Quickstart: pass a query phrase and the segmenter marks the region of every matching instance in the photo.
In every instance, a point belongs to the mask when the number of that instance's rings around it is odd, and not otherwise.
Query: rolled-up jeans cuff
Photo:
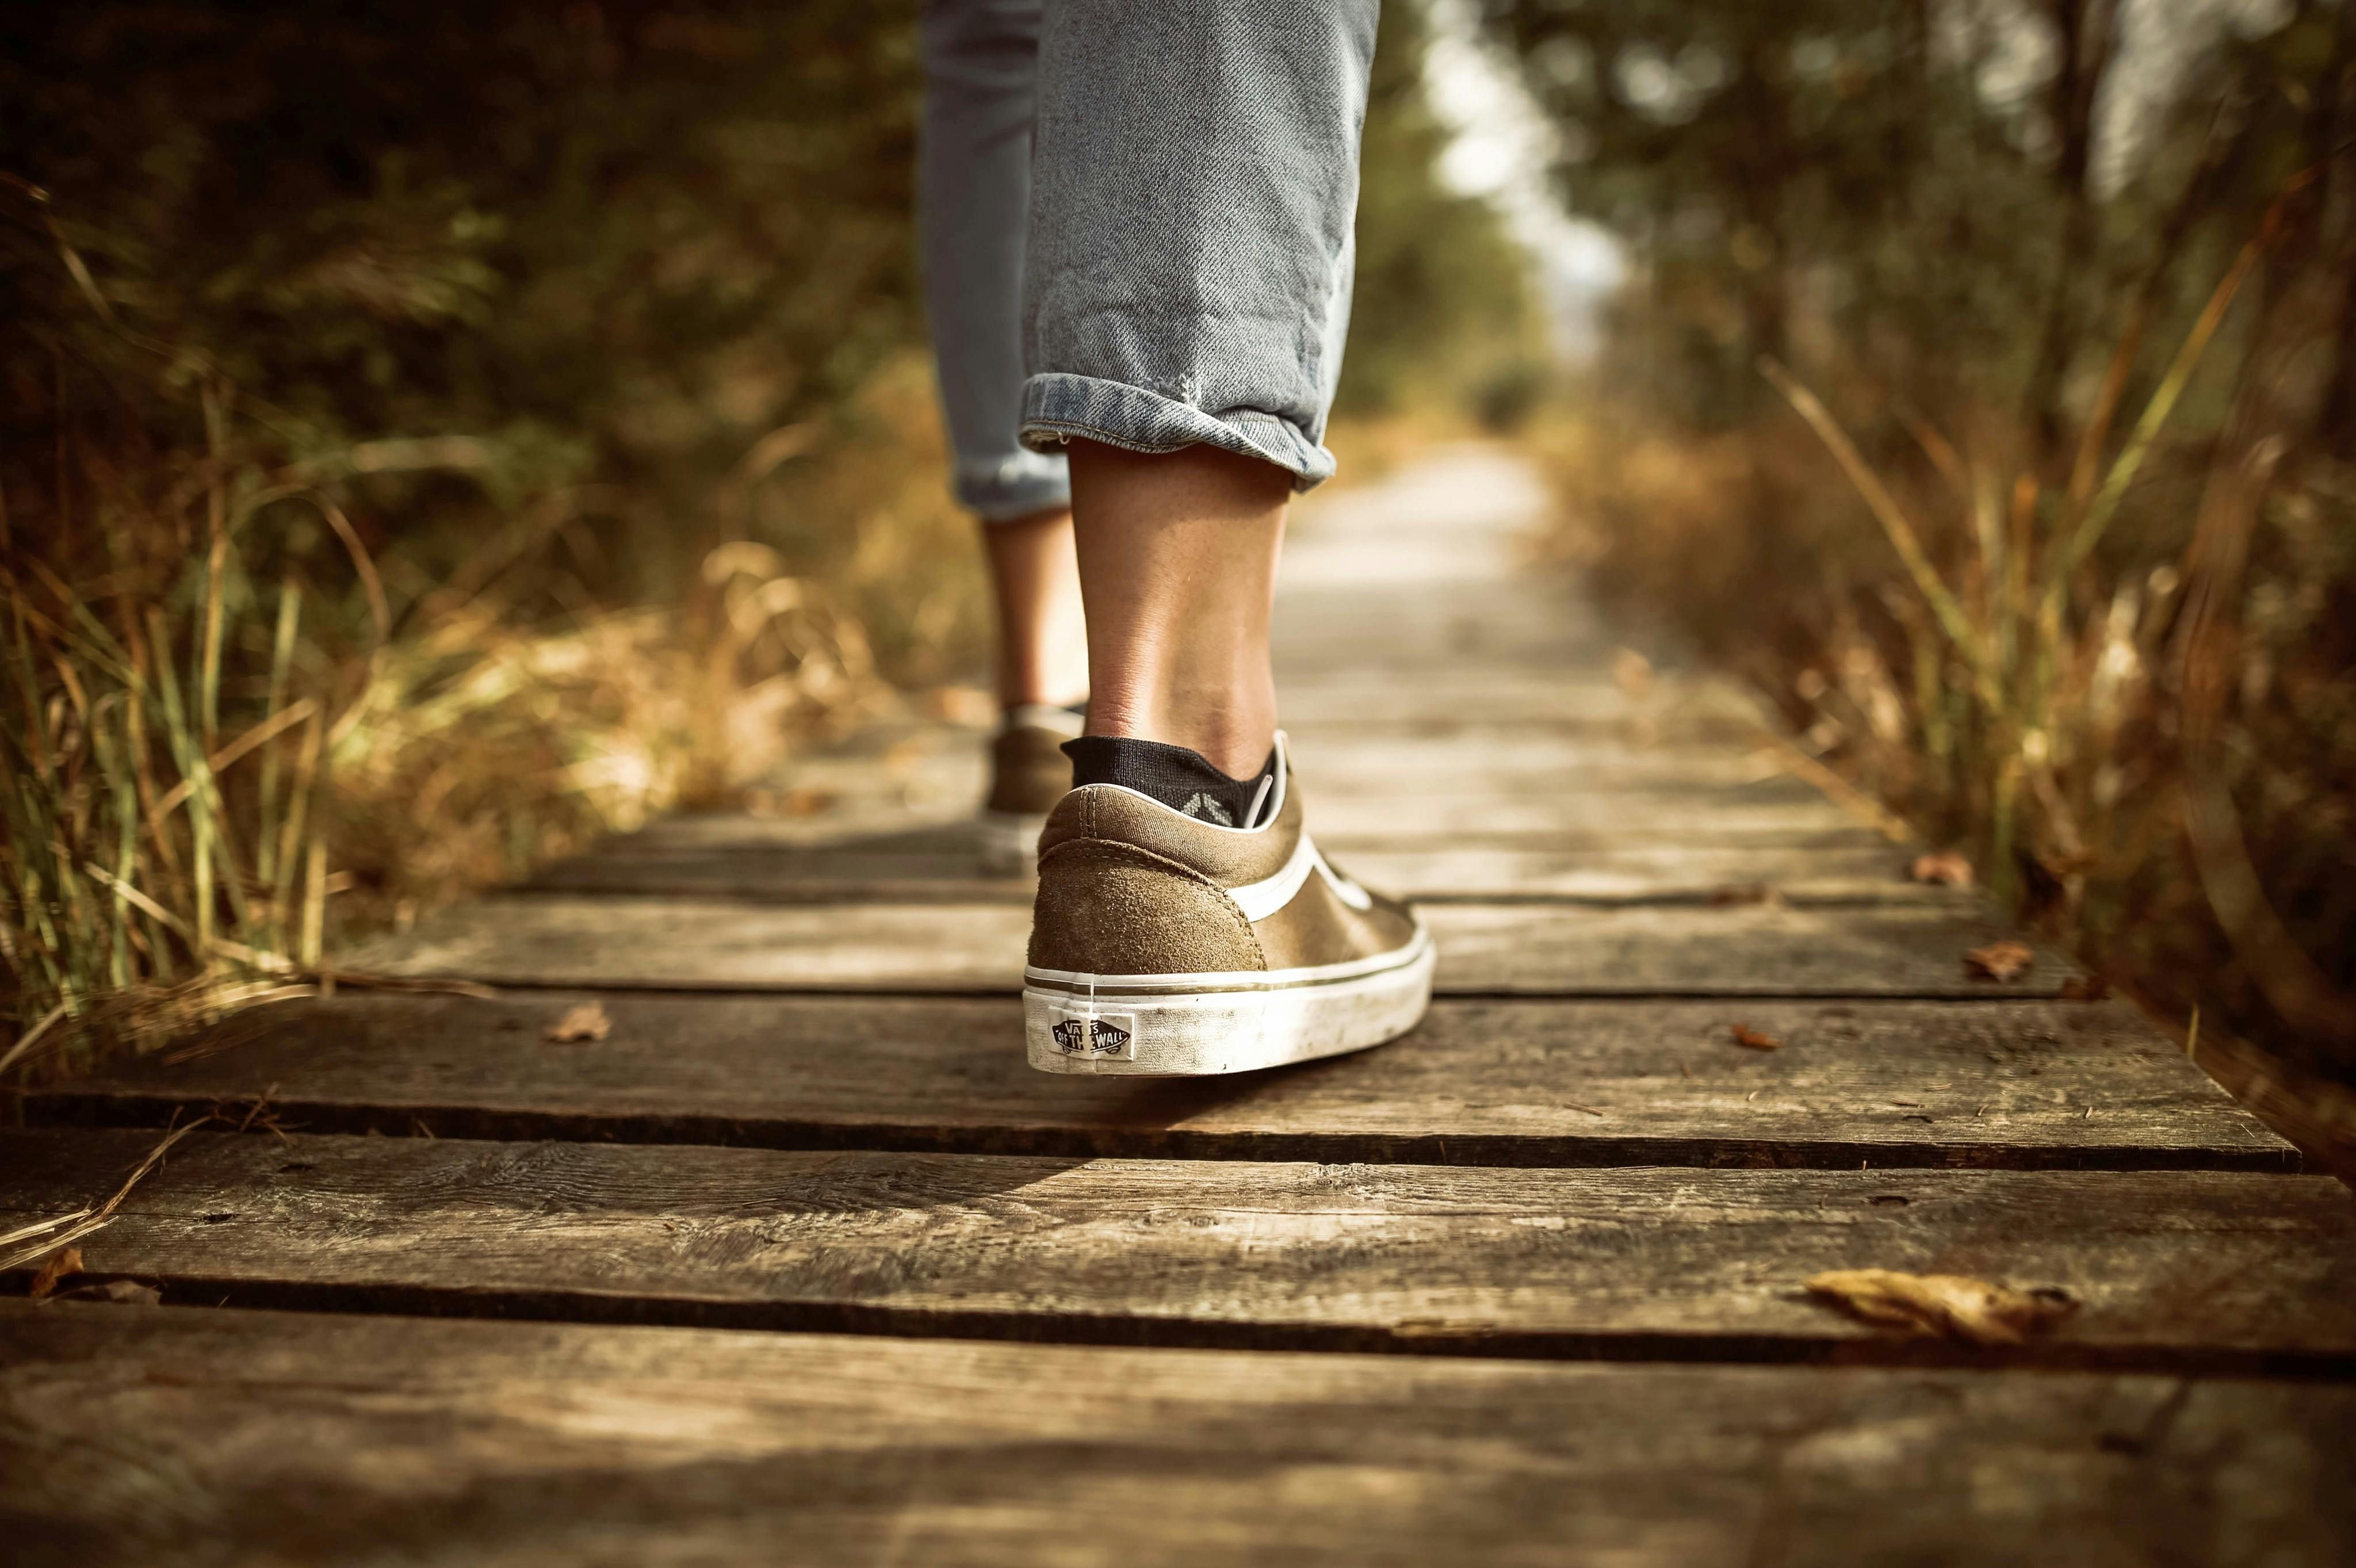
[[[1154,392],[1112,381],[1073,374],[1051,373],[1032,376],[1025,381],[1020,435],[1026,446],[1044,452],[1076,436],[1137,452],[1161,455],[1200,444],[1269,462],[1294,475],[1294,489],[1305,491],[1333,476],[1336,465],[1332,454],[1289,419],[1255,410],[1230,410],[1217,415]]]
[[[1068,466],[1063,456],[1026,450],[995,462],[958,462],[955,474],[955,492],[958,502],[986,523],[1004,522],[1054,510],[1067,510],[1071,504]]]

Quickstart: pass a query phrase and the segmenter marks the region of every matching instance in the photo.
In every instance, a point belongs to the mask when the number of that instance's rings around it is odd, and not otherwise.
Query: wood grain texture
[[[594,1565],[777,1561],[809,1563],[940,1563],[1018,1568],[1610,1563],[1634,1568],[1852,1568],[1856,1564],[2221,1563],[2325,1568],[2356,1554],[2356,1391],[2344,1386],[2073,1373],[2008,1377],[1953,1371],[1590,1365],[1002,1345],[617,1327],[0,1304],[0,1504],[18,1568],[152,1563]]]
[[[2040,949],[2030,970],[2001,988],[1972,976],[1962,961],[1964,952],[2013,933],[1976,906],[1903,906],[1833,909],[1758,905],[1565,908],[1470,903],[1434,906],[1424,911],[1440,951],[1438,985],[1447,992],[1564,995],[1955,997],[1977,1001],[2002,994],[2052,996],[2077,971],[2059,955]]]
[[[79,1243],[90,1275],[161,1284],[167,1301],[371,1308],[604,1320],[1245,1347],[1727,1360],[1871,1359],[2356,1374],[2356,1206],[2331,1178],[2195,1173],[1553,1170],[1066,1159],[198,1133],[141,1183],[108,1227]],[[1975,1275],[2029,1288],[2061,1287],[2083,1305],[2060,1328],[2023,1348],[1985,1351],[1870,1329],[1807,1297],[1804,1282],[1822,1270],[1872,1267]],[[100,1202],[154,1144],[151,1133],[124,1130],[0,1133],[0,1222]]]
[[[350,969],[403,976],[464,977],[493,984],[699,990],[851,990],[927,993],[1019,990],[1029,925],[1028,907],[1012,901],[817,907],[691,899],[529,895],[476,901],[428,918],[409,935],[364,945],[344,960]],[[1584,906],[1441,904],[1424,910],[1440,952],[1436,987],[1443,993],[1558,995],[1930,996],[2053,995],[2073,970],[2049,951],[2020,979],[2001,987],[1970,977],[1961,955],[2008,933],[1979,911],[1931,905],[1826,909],[1766,905]]]
[[[1610,840],[1562,844],[1536,841],[1445,843],[1432,845],[1333,843],[1333,853],[1365,881],[1412,897],[1468,902],[1525,898],[1606,903],[1698,903],[1719,905],[1765,890],[1796,907],[1904,904],[1973,909],[1968,891],[1912,882],[1903,874],[1912,856],[1900,846],[1861,836],[1830,832],[1811,842],[1728,843]]]
[[[267,1102],[283,1121],[321,1131],[1013,1153],[1054,1155],[1555,1165],[2295,1168],[2297,1156],[2124,1005],[2072,1004],[1440,1002],[1418,1031],[1383,1049],[1272,1072],[1221,1079],[1130,1082],[1048,1077],[1025,1066],[1013,1000],[604,995],[612,1028],[605,1040],[551,1046],[541,1034],[579,994],[511,994],[498,1000],[349,993],[235,1019],[186,1059],[122,1063],[88,1080],[35,1090],[27,1112],[38,1120],[161,1124],[184,1108]],[[1738,1047],[1730,1033],[1737,1021],[1786,1043],[1772,1053]]]

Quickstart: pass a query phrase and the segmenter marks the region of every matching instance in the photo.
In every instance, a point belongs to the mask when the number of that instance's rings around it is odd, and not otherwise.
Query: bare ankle
[[[1290,488],[1290,477],[1271,466],[1201,446],[1146,456],[1076,441],[1072,456],[1079,572],[1087,600],[1091,698],[1088,734],[1153,740],[1194,750],[1231,778],[1250,778],[1260,771],[1274,740],[1275,712],[1269,632],[1276,560]]]
[[[1000,621],[996,663],[998,696],[1004,706],[1066,704],[1087,693],[1087,653],[1079,580],[1069,511],[1055,509],[986,526],[983,536]]]

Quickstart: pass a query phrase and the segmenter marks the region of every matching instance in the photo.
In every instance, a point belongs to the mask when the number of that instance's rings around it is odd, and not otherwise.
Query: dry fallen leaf
[[[2078,1304],[2065,1292],[2051,1287],[2024,1292],[1965,1275],[1921,1274],[1878,1269],[1823,1272],[1805,1281],[1808,1292],[1826,1298],[1868,1322],[1925,1335],[1942,1335],[1980,1345],[2019,1345],[2074,1312]]]
[[[2105,978],[2100,975],[2073,976],[2064,981],[2060,991],[2061,1000],[2077,1002],[2096,1002],[2104,1000],[2110,994],[2110,987]]]
[[[1974,871],[1969,860],[1959,852],[1950,849],[1922,854],[1913,861],[1909,870],[1909,877],[1917,883],[1968,887],[1974,883]]]
[[[1625,696],[1640,700],[1649,693],[1655,671],[1650,660],[1635,650],[1622,648],[1613,654],[1611,669],[1612,681]]]
[[[779,800],[775,808],[777,813],[789,817],[813,816],[830,811],[839,803],[841,797],[837,792],[810,787],[798,787],[791,789]]]
[[[54,1292],[61,1279],[81,1273],[84,1266],[82,1254],[79,1249],[68,1247],[56,1252],[47,1261],[37,1273],[28,1290],[29,1298],[36,1301],[46,1299]]]
[[[543,1031],[544,1038],[552,1043],[573,1043],[605,1040],[610,1033],[611,1022],[600,1001],[592,1001],[573,1006]]]
[[[2004,940],[1967,951],[1964,956],[1964,963],[1976,976],[1999,982],[2016,979],[2029,969],[2034,961],[2033,950],[2019,941]]]
[[[1783,1043],[1773,1036],[1738,1023],[1730,1026],[1734,1042],[1741,1047],[1762,1051],[1780,1048]]]

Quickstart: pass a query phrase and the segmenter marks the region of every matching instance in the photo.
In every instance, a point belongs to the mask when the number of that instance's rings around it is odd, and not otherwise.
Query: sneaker
[[[991,785],[980,820],[980,855],[984,871],[996,875],[1018,875],[1027,870],[1034,858],[1039,836],[1050,812],[1072,788],[1072,764],[1059,747],[1081,732],[1083,709],[1026,704],[1008,711],[991,744]]]
[[[1040,842],[1039,881],[1023,993],[1028,1056],[1032,1067],[1060,1073],[1154,1076],[1209,1075],[1260,1069],[1372,1047],[1406,1032],[1429,1005],[1435,954],[1427,929],[1409,907],[1365,890],[1321,855],[1304,829],[1302,804],[1280,734],[1273,763],[1273,786],[1236,827],[1200,819],[1121,784],[1088,784],[1071,790],[1051,813]]]

